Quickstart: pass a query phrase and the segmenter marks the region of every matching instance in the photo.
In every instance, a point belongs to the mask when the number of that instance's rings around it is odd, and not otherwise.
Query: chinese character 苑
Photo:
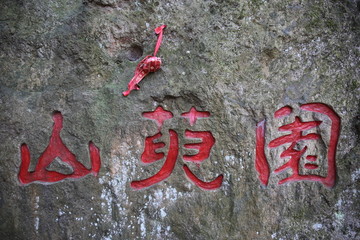
[[[164,110],[160,105],[154,112],[146,112],[141,115],[146,118],[151,119],[156,121],[158,128],[158,133],[152,136],[146,137],[144,151],[141,157],[141,162],[148,164],[164,159],[165,153],[156,151],[166,146],[165,143],[158,141],[163,136],[161,129],[164,121],[173,118],[173,114],[169,111]],[[135,189],[142,189],[153,185],[169,177],[174,169],[179,152],[179,139],[178,134],[176,131],[169,129],[169,138],[170,138],[167,155],[163,165],[159,171],[154,175],[146,179],[131,182],[131,187]],[[215,139],[210,131],[196,131],[186,130],[185,135],[186,139],[194,139],[198,141],[195,143],[184,144],[184,149],[197,150],[197,154],[187,155],[182,156],[184,161],[200,164],[210,156],[210,151],[215,143]],[[199,179],[190,169],[185,163],[183,169],[187,177],[195,184],[201,188],[207,190],[217,189],[222,185],[223,175],[220,175],[212,181],[206,182]],[[190,111],[181,115],[183,117],[188,119],[191,126],[193,126],[199,118],[206,118],[210,116],[210,112],[204,112],[198,111],[193,107]]]

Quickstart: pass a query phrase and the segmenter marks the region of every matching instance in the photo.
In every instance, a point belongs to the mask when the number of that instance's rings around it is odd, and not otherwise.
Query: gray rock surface
[[[0,239],[296,239],[360,239],[360,145],[360,2],[355,0],[336,1],[276,0],[181,1],[69,0],[40,1],[0,0],[0,182]],[[261,185],[255,168],[256,124],[263,119],[267,119],[266,142],[282,135],[277,128],[292,121],[295,115],[281,122],[273,118],[274,111],[289,104],[298,115],[300,104],[319,102],[331,106],[341,118],[341,131],[336,155],[337,173],[336,185],[329,189],[319,182],[301,181],[278,185],[281,176],[272,173],[268,187]],[[202,190],[186,178],[182,168],[184,151],[182,147],[174,170],[169,178],[144,190],[136,191],[130,187],[131,181],[147,178],[159,171],[165,161],[143,165],[140,160],[146,137],[154,135],[158,131],[155,122],[141,116],[143,112],[153,111],[158,105],[174,114],[174,118],[164,123],[162,140],[169,146],[169,128],[178,133],[181,147],[185,143],[184,130],[211,131],[216,140],[209,159],[205,160],[198,169],[194,163],[187,163],[200,180],[210,181],[220,174],[225,177],[220,189],[210,191]],[[60,111],[65,119],[61,137],[65,144],[85,166],[90,167],[88,144],[92,140],[100,150],[102,165],[97,177],[91,175],[75,180],[68,179],[52,184],[35,183],[23,185],[17,180],[21,162],[20,145],[26,142],[31,152],[31,171],[49,143],[53,125],[52,115],[53,111]],[[158,54],[164,61],[161,70],[146,77],[140,84],[140,91],[134,91],[127,97],[122,96],[140,59],[153,52],[156,39],[153,29],[162,24],[167,24],[162,45]],[[322,146],[318,147],[313,142],[308,144],[309,149],[319,150],[320,162],[326,162],[329,120],[315,114],[305,114],[304,120],[323,120],[326,127],[317,129],[324,139]],[[198,120],[193,127],[179,115],[192,108],[212,113],[210,118]],[[278,156],[284,148],[273,151],[267,148],[265,152],[272,171],[286,161]],[[60,171],[68,171],[58,159],[51,167]]]

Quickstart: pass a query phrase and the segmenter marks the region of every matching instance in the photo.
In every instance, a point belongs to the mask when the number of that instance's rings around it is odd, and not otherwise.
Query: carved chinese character
[[[314,145],[318,140],[325,141],[323,137],[318,132],[314,133],[305,133],[311,130],[316,132],[323,121],[302,121],[300,117],[296,115],[293,122],[281,126],[278,130],[282,132],[290,132],[289,134],[281,136],[269,142],[268,147],[272,149],[281,147],[286,148],[280,153],[280,158],[285,159],[285,163],[274,170],[275,174],[290,170],[291,174],[287,177],[279,181],[279,185],[288,182],[305,180],[321,182],[327,187],[333,187],[336,179],[336,161],[335,157],[340,128],[340,117],[328,106],[321,103],[312,103],[299,106],[301,110],[322,114],[327,116],[331,120],[331,124],[329,132],[330,137],[327,146],[327,162],[323,159],[323,165],[326,162],[324,169],[326,169],[326,176],[317,172],[320,162],[317,155],[307,154],[308,146],[300,147],[305,143],[310,141]],[[264,151],[266,145],[265,140],[265,119],[262,122],[258,123],[256,131],[256,157],[255,166],[259,174],[259,178],[263,185],[267,185],[270,175],[270,167]],[[292,113],[292,107],[286,106],[275,112],[275,118],[282,118],[288,116]]]
[[[143,116],[156,121],[158,126],[158,133],[145,139],[145,148],[141,158],[141,162],[149,164],[164,158],[166,154],[157,151],[165,147],[165,143],[158,141],[163,135],[161,129],[164,122],[165,121],[172,118],[173,114],[159,106],[155,111],[143,113]],[[174,169],[179,152],[179,141],[177,132],[173,130],[169,130],[169,135],[170,139],[168,148],[168,152],[164,163],[160,170],[155,175],[143,180],[131,182],[131,187],[135,189],[140,189],[151,186],[169,177]],[[184,149],[193,149],[197,150],[197,153],[192,155],[188,154],[183,156],[183,161],[193,162],[199,164],[210,157],[210,152],[215,142],[215,139],[210,131],[197,131],[185,130],[185,137],[188,139],[197,139],[198,143],[185,144]],[[207,190],[217,189],[222,185],[223,175],[218,176],[215,180],[208,182],[202,181],[193,174],[188,166],[184,163],[183,168],[187,177],[195,184],[201,188]],[[210,113],[206,112],[200,112],[193,108],[187,113],[182,114],[182,116],[188,118],[191,126],[193,126],[198,118],[205,118],[210,116]]]
[[[63,127],[63,118],[61,112],[55,112],[53,116],[54,125],[51,137],[48,146],[40,157],[33,172],[29,172],[30,158],[30,151],[26,144],[22,144],[21,149],[21,163],[18,177],[20,182],[23,184],[27,184],[38,181],[41,182],[52,183],[60,181],[67,178],[80,178],[90,174],[97,176],[101,165],[99,150],[93,142],[89,142],[89,150],[92,167],[88,170],[83,164],[76,160],[76,156],[67,148],[60,137],[60,132]],[[56,171],[51,171],[47,169],[55,159],[59,159],[68,165],[72,168],[72,173],[68,174],[64,174]]]

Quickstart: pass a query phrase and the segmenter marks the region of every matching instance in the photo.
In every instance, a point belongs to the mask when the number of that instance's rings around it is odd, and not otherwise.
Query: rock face
[[[291,239],[360,239],[360,145],[360,24],[360,2],[355,0],[297,1],[278,0],[226,1],[168,1],[82,0],[26,1],[0,0],[0,7],[0,132],[0,182],[0,239]],[[141,91],[134,91],[127,97],[122,96],[140,60],[153,52],[156,40],[154,28],[166,23],[162,45],[157,55],[162,59],[162,69],[149,75],[140,83]],[[221,186],[211,190],[200,188],[185,174],[184,163],[198,179],[207,182],[223,177]],[[164,142],[164,155],[149,151],[147,161],[154,161],[153,154],[161,159],[144,165],[141,161],[145,148],[156,147],[149,137],[159,133],[157,142]],[[319,103],[333,110],[341,120],[338,138],[335,123],[324,110],[310,111],[299,108],[311,103]],[[209,153],[202,162],[193,162],[197,151],[188,143],[197,143],[198,132],[205,132],[205,150],[200,149],[198,153]],[[166,179],[139,190],[133,189],[131,182],[148,178],[158,173]],[[160,108],[171,113],[160,125],[145,114]],[[89,144],[98,147],[101,160],[100,171],[94,170],[94,159]],[[318,178],[292,179],[297,174],[302,176],[317,175],[336,181],[327,185]],[[19,178],[20,168],[28,176],[41,176],[24,185]],[[62,129],[56,133],[55,121],[62,115]],[[25,146],[29,149],[31,159],[28,168],[24,164],[27,154]],[[277,110],[287,105],[282,115],[279,119],[273,116]],[[294,164],[282,171],[274,172],[288,162]],[[205,113],[200,117],[189,113],[191,109]],[[283,132],[278,128],[298,121]],[[59,140],[49,141],[52,134],[57,134]],[[312,127],[304,127],[303,122],[312,122]],[[82,174],[74,174],[82,165]],[[288,177],[292,181],[278,184]],[[335,151],[336,160],[328,152]],[[335,169],[328,160],[335,160]],[[261,121],[265,126],[262,136]],[[283,135],[291,135],[284,141]]]

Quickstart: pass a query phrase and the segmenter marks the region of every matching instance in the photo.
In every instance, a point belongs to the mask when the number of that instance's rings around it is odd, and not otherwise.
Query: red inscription
[[[148,187],[161,181],[164,180],[170,176],[175,166],[178,153],[179,149],[178,144],[178,137],[176,132],[172,130],[169,130],[170,138],[170,144],[168,153],[164,164],[160,171],[151,177],[148,178],[143,180],[131,182],[131,187],[135,189],[140,189]]]
[[[144,58],[137,66],[135,70],[134,76],[130,81],[128,85],[128,90],[123,92],[123,96],[128,96],[132,90],[139,90],[140,88],[138,84],[145,76],[152,72],[155,72],[159,70],[161,66],[161,59],[157,57],[156,56],[161,44],[163,35],[163,30],[165,29],[166,25],[162,25],[162,26],[156,28],[155,31],[156,34],[159,35],[157,41],[154,52],[153,56],[149,55]]]
[[[163,109],[162,107],[158,107],[154,112],[147,112],[142,115],[145,117],[157,121],[159,132],[153,136],[147,137],[145,141],[145,148],[141,158],[141,161],[145,163],[152,163],[161,159],[166,155],[161,152],[157,152],[158,149],[165,147],[165,143],[157,141],[158,139],[162,137],[161,131],[161,127],[164,121],[173,117],[172,113]],[[170,140],[167,156],[163,166],[158,173],[146,179],[138,181],[133,181],[130,186],[135,189],[140,189],[151,186],[169,177],[174,169],[179,152],[179,143],[178,134],[173,130],[169,130]],[[197,139],[196,143],[185,144],[183,148],[198,151],[194,154],[183,155],[183,159],[186,161],[193,162],[199,164],[210,156],[210,152],[215,142],[215,139],[210,131],[197,131],[185,130],[185,136],[189,139]],[[185,164],[184,164],[183,168],[187,177],[195,184],[201,188],[207,190],[218,189],[222,185],[223,176],[221,175],[214,180],[209,182],[205,182],[197,178]],[[205,115],[209,117],[209,113]]]
[[[185,133],[186,138],[199,139],[202,141],[198,143],[185,144],[184,147],[186,149],[195,149],[199,152],[194,155],[184,155],[183,158],[186,161],[194,162],[196,163],[200,163],[209,157],[211,149],[215,143],[215,139],[210,131],[194,131],[186,130]]]
[[[100,169],[101,163],[99,150],[93,142],[89,142],[89,150],[92,167],[91,169],[87,169],[83,164],[77,161],[75,155],[65,146],[60,137],[60,132],[63,127],[62,123],[63,119],[61,112],[55,112],[53,116],[54,126],[48,147],[45,150],[40,157],[36,166],[35,171],[29,173],[30,157],[30,151],[26,144],[22,144],[21,149],[21,163],[18,177],[20,182],[23,184],[28,184],[35,181],[52,183],[60,181],[67,178],[80,178],[90,174],[97,176]],[[60,158],[64,162],[71,166],[73,172],[70,174],[64,174],[54,171],[49,171],[46,169],[56,158]]]
[[[141,161],[144,163],[151,163],[162,159],[165,155],[163,152],[157,152],[155,151],[159,149],[165,147],[165,143],[161,142],[153,142],[162,137],[162,134],[160,132],[154,135],[155,136],[146,137],[145,142],[145,148],[143,153],[141,157]]]
[[[293,132],[291,134],[280,137],[270,142],[269,145],[272,148],[277,147],[286,143],[290,143],[294,144],[301,140],[315,140],[320,138],[320,136],[319,135],[314,133],[308,134],[304,136],[302,134],[303,131],[311,129],[320,125],[322,122],[320,121],[302,122],[300,118],[299,117],[295,117],[295,121],[293,123],[282,126],[279,129],[279,131],[289,131]]]
[[[205,190],[213,190],[217,189],[221,186],[223,179],[223,175],[219,175],[217,178],[210,182],[205,182],[197,178],[191,171],[187,165],[184,165],[183,168],[187,177],[199,187]]]
[[[257,124],[256,131],[256,156],[255,165],[256,169],[259,174],[259,178],[263,185],[267,186],[269,177],[270,175],[270,171],[269,164],[268,164],[264,150],[265,146],[265,120],[264,120]]]
[[[279,118],[287,116],[292,113],[292,108],[289,106],[285,106],[276,111],[274,115],[276,117],[274,118]]]
[[[161,106],[158,107],[154,110],[156,111],[149,112],[145,112],[141,115],[145,118],[152,119],[150,120],[155,120],[158,126],[159,131],[160,130],[164,122],[165,121],[172,118],[173,116],[173,114],[169,111],[164,110]]]
[[[297,144],[301,141],[308,141],[321,139],[321,135],[314,133],[304,134],[304,131],[315,128],[321,125],[323,121],[315,121],[303,122],[297,115],[294,122],[279,127],[279,131],[286,131],[291,133],[277,138],[271,141],[268,145],[271,148],[275,148],[287,144],[291,144],[280,155],[280,157],[289,159],[286,163],[274,170],[275,173],[279,173],[291,168],[292,174],[288,177],[279,181],[279,184],[295,181],[305,180],[322,182],[326,187],[334,187],[336,176],[336,164],[335,157],[340,128],[340,117],[328,106],[321,103],[312,103],[299,106],[302,110],[320,113],[328,116],[332,122],[330,132],[330,140],[327,155],[327,176],[322,176],[314,174],[300,174],[300,161],[307,151],[307,145],[301,149],[296,149]],[[260,180],[264,185],[268,185],[269,171],[269,165],[264,152],[265,144],[265,121],[263,121],[257,125],[256,134],[256,161],[255,159],[256,170],[258,171]],[[317,155],[308,155],[304,158],[310,162],[304,164],[304,168],[310,170],[315,170],[320,166],[316,163],[317,159]],[[288,115],[292,112],[291,108],[287,106],[277,111],[275,117],[279,118]]]

